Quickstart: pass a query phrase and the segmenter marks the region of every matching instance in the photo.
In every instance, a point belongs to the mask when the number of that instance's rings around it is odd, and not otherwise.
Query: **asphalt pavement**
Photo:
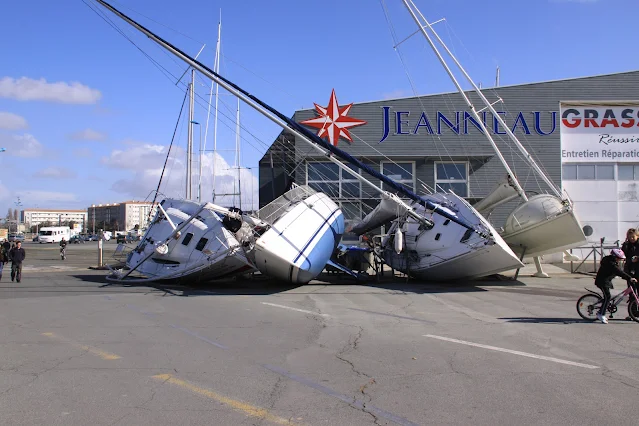
[[[558,273],[549,279],[533,278],[522,272],[518,280],[486,280],[452,285],[432,284],[399,279],[360,284],[342,278],[332,285],[324,278],[305,286],[291,286],[263,280],[231,280],[209,286],[161,285],[111,285],[104,280],[105,271],[88,269],[97,265],[97,242],[69,246],[66,261],[60,260],[58,247],[26,243],[27,256],[21,284],[10,281],[7,270],[0,281],[0,423],[16,425],[46,424],[51,425],[265,425],[270,424],[337,425],[513,424],[522,425],[611,424],[632,425],[639,385],[639,324],[626,321],[626,304],[608,325],[581,321],[575,309],[576,301],[594,281],[589,276]],[[104,260],[111,262],[116,243],[106,242]],[[620,280],[616,292],[626,287]]]

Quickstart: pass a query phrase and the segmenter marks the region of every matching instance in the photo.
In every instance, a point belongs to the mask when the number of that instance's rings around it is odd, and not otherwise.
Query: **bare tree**
[[[15,220],[19,220],[18,219],[19,212],[18,209],[14,209],[13,215],[13,219]]]
[[[13,214],[13,209],[11,208],[9,208],[8,211],[6,218],[9,220],[12,220],[14,215]]]

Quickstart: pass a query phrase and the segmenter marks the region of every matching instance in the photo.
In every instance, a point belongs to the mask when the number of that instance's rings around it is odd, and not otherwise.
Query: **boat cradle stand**
[[[545,271],[544,273],[539,256],[535,256],[533,259],[537,270],[535,274],[531,275],[534,277],[543,278],[551,278]],[[526,246],[520,245],[522,249],[522,253],[519,260],[523,263],[523,261],[527,248]],[[515,273],[513,280],[517,280],[521,268],[518,268]]]

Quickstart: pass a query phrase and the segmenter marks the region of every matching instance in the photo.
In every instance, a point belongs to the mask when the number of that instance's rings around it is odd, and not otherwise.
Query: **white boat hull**
[[[436,194],[432,196],[444,205],[453,203],[457,211],[457,216],[463,218],[478,229],[483,229],[489,236],[485,237],[469,230],[435,213],[430,219],[435,223],[432,229],[420,229],[420,224],[409,218],[402,226],[404,242],[404,250],[397,254],[393,234],[399,223],[394,223],[389,232],[392,237],[387,239],[383,251],[385,261],[392,268],[417,278],[433,281],[441,281],[471,279],[519,268],[523,266],[517,256],[492,226],[463,199],[453,194]],[[413,207],[425,214],[423,207],[415,205]]]
[[[196,281],[205,281],[255,271],[254,266],[247,257],[240,243],[230,231],[224,227],[218,214],[206,208],[196,218],[182,229],[178,238],[171,239],[167,244],[168,249],[165,254],[155,249],[174,231],[172,225],[159,213],[147,230],[140,243],[127,257],[127,266],[134,269],[148,281],[171,279],[184,279]],[[189,218],[201,205],[195,202],[182,200],[165,199],[162,206],[176,226]],[[147,256],[154,251],[153,255]]]
[[[299,284],[305,284],[320,274],[328,262],[344,231],[344,218],[339,206],[323,193],[316,193],[310,189],[309,196],[305,197],[286,207],[288,211],[279,217],[263,235],[256,241],[254,253],[256,267],[264,274],[277,279]],[[309,188],[299,186],[296,190],[303,191]]]
[[[558,198],[551,195],[543,194],[532,197],[516,208],[509,216],[506,222],[502,236],[515,252],[527,256],[539,256],[544,254],[557,253],[586,243],[586,237],[583,232],[581,225],[571,206],[563,204]]]

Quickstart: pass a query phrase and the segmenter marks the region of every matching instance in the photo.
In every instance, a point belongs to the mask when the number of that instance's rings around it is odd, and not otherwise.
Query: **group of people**
[[[634,228],[630,228],[627,232],[625,240],[620,249],[613,249],[609,255],[602,258],[595,280],[595,285],[600,288],[604,296],[602,306],[596,318],[604,324],[608,323],[606,313],[611,297],[610,289],[613,288],[612,280],[617,276],[623,278],[627,281],[628,286],[633,286],[634,290],[637,291],[636,283],[639,276],[639,231]],[[626,260],[622,270],[619,265],[622,260]]]
[[[1,279],[3,270],[5,264],[11,261],[11,282],[15,280],[19,283],[21,282],[22,274],[22,263],[26,257],[26,253],[20,241],[18,241],[12,244],[6,240],[0,247],[0,279]]]

